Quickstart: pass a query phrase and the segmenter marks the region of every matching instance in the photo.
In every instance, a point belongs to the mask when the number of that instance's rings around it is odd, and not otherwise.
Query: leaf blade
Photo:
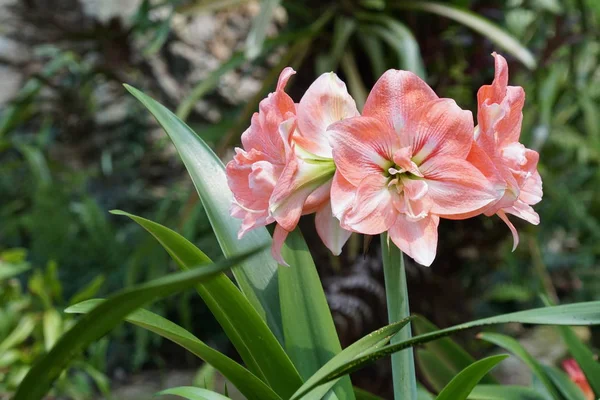
[[[463,370],[456,376],[452,380],[440,393],[435,400],[464,400],[468,398],[470,392],[485,375],[499,363],[508,357],[508,355],[499,355],[495,356],[491,356],[475,362]]]

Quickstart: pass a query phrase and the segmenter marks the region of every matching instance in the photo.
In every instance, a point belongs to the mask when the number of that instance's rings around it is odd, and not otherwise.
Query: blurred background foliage
[[[273,89],[280,70],[289,64],[298,71],[288,90],[296,100],[319,73],[334,70],[343,78],[360,107],[376,79],[388,68],[410,69],[428,81],[440,96],[454,98],[461,107],[476,112],[476,91],[493,80],[493,50],[508,57],[512,84],[524,86],[527,96],[521,142],[541,153],[540,169],[544,183],[544,200],[537,208],[543,222],[537,227],[517,223],[523,237],[520,247],[511,254],[512,238],[501,220],[482,218],[441,224],[439,257],[430,269],[409,265],[412,308],[441,326],[540,304],[537,294],[545,288],[563,302],[599,299],[600,186],[600,2],[593,0],[458,0],[441,2],[368,0],[323,1],[163,0],[94,1],[90,0],[0,0],[0,247],[15,264],[29,266],[1,281],[3,302],[0,327],[2,341],[16,323],[14,311],[35,319],[66,318],[60,311],[84,287],[104,293],[169,273],[173,266],[153,239],[126,220],[108,214],[108,210],[118,207],[175,228],[213,257],[219,254],[214,236],[184,170],[162,132],[135,100],[126,95],[121,83],[128,82],[165,103],[211,144],[226,163],[260,100]],[[341,257],[331,258],[317,242],[311,244],[344,345],[385,323],[383,284],[376,238],[363,257],[362,239],[354,236]],[[81,364],[84,377],[72,372],[73,382],[92,382],[103,391],[103,372],[117,380],[123,371],[195,366],[164,343],[141,331],[123,327],[101,351],[107,354],[103,364]],[[173,317],[217,347],[227,346],[224,338],[199,300],[184,293],[152,310]],[[384,395],[389,388],[386,363],[363,372],[356,381]],[[22,354],[43,351],[48,339],[36,327],[11,347]],[[470,351],[483,352],[482,343],[463,343]],[[1,390],[10,390],[10,378],[0,374]],[[8,264],[0,264],[2,277]]]

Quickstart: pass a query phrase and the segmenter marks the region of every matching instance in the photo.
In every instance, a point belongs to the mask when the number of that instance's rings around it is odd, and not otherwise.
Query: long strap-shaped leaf
[[[586,396],[575,382],[572,381],[569,376],[562,371],[553,366],[542,365],[542,367],[545,372],[552,381],[563,396],[564,399],[571,400],[586,400]]]
[[[206,281],[246,259],[251,255],[256,254],[257,250],[210,265],[204,265],[200,268],[174,274],[131,288],[123,290],[112,296],[78,321],[70,330],[66,332],[54,346],[50,352],[39,358],[20,384],[16,394],[13,400],[39,400],[47,393],[52,383],[60,374],[74,356],[78,354],[90,344],[110,331],[129,314],[145,304],[189,288],[201,282]]]
[[[195,134],[192,129],[179,119],[173,113],[153,99],[133,87],[126,85],[126,89],[140,101],[150,111],[172,140],[192,179],[218,241],[225,256],[230,256],[254,247],[272,243],[266,228],[257,228],[247,233],[243,238],[238,240],[237,235],[241,221],[230,217],[229,209],[232,202],[232,194],[227,185],[227,180],[222,162],[202,139]],[[233,272],[240,289],[268,325],[280,342],[283,342],[280,307],[277,279],[277,265],[268,251],[263,251],[257,258],[255,264],[244,263]]]
[[[570,353],[575,359],[582,370],[595,394],[596,398],[600,397],[600,364],[596,359],[593,353],[576,335],[572,328],[566,326],[564,327],[558,327],[564,342],[567,346]]]
[[[245,368],[225,355],[207,345],[191,333],[182,327],[156,314],[144,309],[139,309],[126,317],[125,321],[153,332],[178,344],[214,367],[238,389],[248,400],[280,400],[281,398],[270,388],[266,384]],[[91,299],[72,306],[66,309],[66,313],[88,313],[105,299]]]
[[[227,276],[221,274],[211,281],[197,286],[197,290],[231,341],[250,370],[259,377],[263,379],[283,398],[289,397],[302,383],[300,376],[286,353],[267,325],[261,318],[245,297]],[[186,269],[204,263],[210,262],[209,258],[200,250],[185,238],[172,230],[152,221],[130,214],[119,211],[114,213],[128,216],[154,236],[181,268]]]
[[[301,233],[296,229],[288,235],[282,252],[283,256],[289,264],[290,268],[282,268],[279,274],[280,293],[286,350],[303,378],[308,378],[342,350],[325,295],[315,265]],[[346,378],[334,387],[334,392],[338,399],[355,399],[350,379]]]
[[[188,387],[184,386],[182,387],[178,387],[165,390],[158,393],[155,395],[171,395],[178,396],[184,398],[188,400],[230,400],[230,398],[210,390],[205,389],[196,387]]]
[[[339,366],[332,360],[320,369],[299,388],[294,395],[294,399],[298,398],[320,385],[355,371],[381,358],[415,345],[435,340],[466,329],[488,325],[515,322],[520,323],[554,325],[600,325],[600,301],[595,301],[535,309],[501,315],[469,322],[434,332],[416,336],[411,339],[370,351]]]
[[[463,400],[467,399],[469,394],[481,379],[493,368],[500,362],[508,357],[508,355],[496,355],[477,361],[466,368],[453,378],[449,383],[439,394],[435,400]]]
[[[531,388],[523,386],[509,385],[483,384],[475,386],[467,398],[470,400],[545,400],[548,398]]]
[[[529,367],[545,388],[553,399],[557,400],[561,400],[561,396],[552,381],[547,375],[539,362],[515,339],[505,335],[489,332],[478,334],[478,338],[490,342],[511,352],[519,358]]]

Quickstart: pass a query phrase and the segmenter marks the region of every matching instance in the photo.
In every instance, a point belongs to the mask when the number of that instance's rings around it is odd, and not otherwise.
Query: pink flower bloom
[[[581,390],[585,396],[586,400],[594,400],[595,396],[593,391],[589,384],[588,380],[575,359],[568,359],[562,362],[563,369],[567,372],[569,377]]]
[[[330,126],[330,140],[337,169],[333,180],[331,195],[333,214],[339,218],[343,228],[366,234],[376,234],[388,231],[390,239],[404,252],[421,264],[429,266],[435,257],[437,244],[437,229],[440,218],[466,218],[481,212],[481,208],[496,200],[498,194],[486,177],[466,159],[473,141],[473,121],[471,113],[460,109],[453,100],[439,98],[427,84],[411,72],[388,70],[378,81],[369,95],[361,117],[345,119]]]
[[[539,224],[539,216],[531,206],[542,200],[542,181],[537,169],[539,155],[536,151],[525,148],[519,141],[523,116],[522,110],[526,96],[522,87],[508,86],[508,68],[506,60],[500,55],[493,53],[495,60],[495,77],[492,85],[482,86],[478,93],[478,125],[475,131],[475,143],[467,159],[478,167],[498,188],[498,200],[482,210],[488,217],[496,213],[509,227],[514,237],[514,249],[518,245],[519,239],[518,233],[506,214],[512,214],[536,225]]]
[[[359,115],[354,101],[348,94],[344,83],[333,73],[321,75],[309,88],[297,105],[284,91],[287,81],[295,72],[289,67],[282,71],[276,90],[260,103],[259,112],[254,115],[250,126],[242,136],[243,149],[236,148],[236,155],[226,168],[229,186],[235,198],[230,213],[235,217],[243,219],[239,233],[240,237],[253,228],[276,222],[272,252],[274,257],[280,264],[287,265],[281,256],[281,249],[288,233],[296,227],[301,215],[316,213],[315,217],[317,232],[328,248],[335,254],[339,254],[350,233],[342,229],[338,220],[332,215],[329,192],[335,168],[325,130],[329,125],[344,118]]]

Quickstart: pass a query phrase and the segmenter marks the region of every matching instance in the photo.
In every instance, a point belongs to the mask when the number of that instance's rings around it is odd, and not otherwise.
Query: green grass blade
[[[289,263],[290,267],[281,269],[279,273],[280,294],[286,350],[303,378],[307,379],[342,350],[321,282],[312,258],[300,231],[296,229],[288,235],[282,251],[283,258]],[[347,377],[336,384],[333,390],[338,399],[355,399],[349,377]]]
[[[88,345],[106,334],[125,318],[129,314],[145,304],[189,288],[200,282],[208,280],[257,253],[256,250],[249,253],[189,271],[173,274],[147,283],[123,290],[112,296],[81,319],[59,339],[50,352],[39,358],[27,374],[19,386],[14,400],[39,400],[47,393],[51,385],[67,366],[71,359],[85,349]]]
[[[409,2],[396,4],[397,8],[408,9],[414,9],[429,12],[451,19],[468,27],[486,37],[495,44],[511,54],[525,65],[528,69],[534,69],[537,64],[533,54],[515,38],[503,29],[487,19],[469,11],[454,6],[433,2],[419,1],[421,2]]]
[[[282,397],[289,397],[302,383],[300,376],[285,351],[264,321],[240,291],[226,275],[221,274],[209,282],[198,285],[197,290],[231,341],[250,370],[260,378],[265,380]],[[207,256],[189,241],[177,233],[155,222],[130,214],[120,211],[114,212],[118,214],[128,216],[154,236],[182,269],[187,269],[199,264],[211,262]]]
[[[381,240],[383,265],[388,316],[388,322],[393,323],[402,320],[410,316],[408,292],[403,254],[394,243],[389,240],[387,234],[381,234]],[[404,351],[392,355],[392,367],[394,394],[395,399],[412,399],[417,397],[417,389],[413,349],[409,348]],[[411,338],[411,327],[408,323],[400,332],[391,339],[391,345]]]
[[[478,335],[478,338],[490,342],[511,352],[528,366],[550,395],[556,400],[561,400],[561,396],[551,380],[545,372],[540,363],[532,356],[527,351],[516,339],[497,333],[486,332]]]
[[[463,370],[456,376],[452,380],[440,393],[436,398],[436,400],[463,400],[467,399],[470,393],[483,377],[500,362],[508,357],[508,355],[495,355],[475,362]]]
[[[475,386],[467,398],[470,400],[547,400],[544,396],[533,389],[528,387],[511,385],[484,384]]]
[[[155,333],[181,346],[211,365],[240,390],[245,397],[251,400],[280,400],[281,398],[270,388],[266,384],[245,368],[230,358],[207,345],[191,333],[180,326],[158,315],[143,309],[139,309],[128,315],[125,321]],[[104,301],[103,299],[91,299],[67,308],[64,312],[71,313],[90,313],[96,306]]]
[[[354,392],[356,399],[357,400],[383,400],[382,398],[367,391],[359,388],[358,387],[354,387]]]
[[[160,392],[155,395],[160,396],[169,395],[178,396],[184,398],[188,400],[230,400],[230,398],[210,390],[194,387],[189,386],[180,387],[168,389]]]
[[[324,366],[305,382],[299,390],[294,394],[294,399],[308,392],[320,385],[355,371],[384,357],[413,346],[425,343],[471,328],[512,322],[521,323],[551,325],[600,325],[600,301],[594,301],[534,309],[501,315],[469,322],[426,334],[416,336],[411,339],[367,351],[345,363],[333,365],[333,360]]]
[[[270,236],[265,228],[257,228],[246,234],[243,238],[238,240],[237,235],[241,221],[230,216],[229,209],[232,202],[232,194],[227,184],[227,180],[222,162],[201,138],[171,112],[153,99],[134,88],[126,85],[127,90],[148,108],[172,140],[190,175],[205,209],[213,229],[225,256],[229,256],[259,246],[269,245],[271,241]],[[279,341],[283,342],[279,297],[277,279],[277,265],[271,256],[270,251],[266,250],[255,258],[255,263],[244,263],[234,270],[234,275],[241,290],[268,325]]]
[[[249,59],[254,59],[260,54],[266,37],[266,32],[271,22],[274,11],[280,4],[281,0],[262,0],[259,13],[252,22],[252,25],[246,41],[246,57]]]

